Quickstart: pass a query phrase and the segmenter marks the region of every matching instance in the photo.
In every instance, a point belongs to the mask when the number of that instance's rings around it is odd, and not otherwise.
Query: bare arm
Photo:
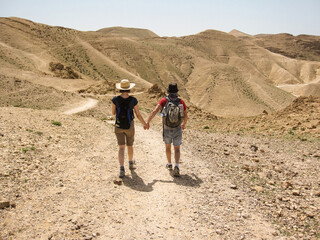
[[[144,126],[144,129],[148,129],[148,125],[147,124],[144,120],[140,113],[138,106],[138,105],[139,104],[135,105],[134,110],[137,117]]]
[[[116,106],[113,102],[112,105],[112,115],[114,115],[115,117],[116,113]]]
[[[185,109],[184,111],[184,121],[182,125],[182,130],[184,130],[188,119],[187,111]]]
[[[162,108],[163,107],[159,104],[157,104],[157,105],[152,112],[149,117],[147,121],[148,126],[151,121],[155,116]]]

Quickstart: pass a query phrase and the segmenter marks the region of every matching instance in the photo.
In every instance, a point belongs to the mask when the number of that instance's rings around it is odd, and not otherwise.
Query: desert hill
[[[318,36],[306,35],[302,35],[294,36],[290,34],[286,34],[262,34],[254,36],[254,42],[258,45],[263,47],[273,52],[278,53],[291,58],[298,59],[316,61],[320,62],[320,37]]]
[[[17,18],[0,18],[0,52],[1,74],[8,77],[14,77],[38,84],[63,90],[103,93],[114,91],[114,83],[123,78],[127,78],[137,83],[137,91],[144,91],[157,83],[163,90],[171,81],[179,84],[180,94],[190,104],[219,116],[250,116],[259,114],[265,111],[272,112],[282,109],[291,103],[295,97],[290,92],[286,85],[298,86],[294,94],[310,95],[309,91],[318,96],[318,91],[313,89],[318,88],[320,71],[320,63],[316,61],[299,60],[273,53],[251,40],[241,37],[236,37],[231,34],[210,30],[194,35],[176,38],[160,37],[148,30],[115,27],[103,29],[95,32],[83,32],[60,27],[53,27]],[[299,89],[303,86],[304,91]]]
[[[160,37],[151,31],[146,29],[131,28],[117,27],[111,27],[109,28],[104,28],[97,31],[114,37],[124,37],[140,39],[156,37]]]
[[[248,34],[235,29],[232,30],[228,33],[236,37],[250,37],[252,36]]]

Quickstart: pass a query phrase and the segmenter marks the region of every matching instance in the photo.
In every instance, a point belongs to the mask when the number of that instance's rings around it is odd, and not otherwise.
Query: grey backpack
[[[183,120],[183,115],[182,113],[183,109],[181,109],[180,105],[179,107],[181,98],[177,98],[176,100],[173,100],[166,96],[167,102],[164,108],[163,115],[163,120],[165,125],[172,128],[176,128],[176,127],[180,126]]]

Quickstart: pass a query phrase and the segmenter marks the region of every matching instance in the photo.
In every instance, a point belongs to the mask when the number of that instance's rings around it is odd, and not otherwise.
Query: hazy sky
[[[281,33],[286,32],[294,35],[303,34],[320,35],[320,0],[86,0],[0,0],[0,17],[7,17],[14,16],[54,26],[61,26],[85,31],[90,30],[94,31],[103,28],[117,26],[141,28],[146,28],[161,36],[181,36],[195,34],[208,29],[213,29],[227,32],[236,29],[249,34],[270,33]]]

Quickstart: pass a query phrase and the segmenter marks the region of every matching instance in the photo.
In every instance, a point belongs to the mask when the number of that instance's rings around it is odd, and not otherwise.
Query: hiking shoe
[[[168,170],[172,170],[172,165],[173,164],[169,163],[167,165],[166,163],[166,167]]]
[[[176,166],[175,165],[173,172],[173,176],[176,177],[180,177],[180,175],[179,168]]]
[[[136,168],[135,165],[135,161],[129,161],[129,169],[132,170]]]
[[[125,175],[125,170],[124,169],[120,169],[120,171],[119,178],[123,178]]]

